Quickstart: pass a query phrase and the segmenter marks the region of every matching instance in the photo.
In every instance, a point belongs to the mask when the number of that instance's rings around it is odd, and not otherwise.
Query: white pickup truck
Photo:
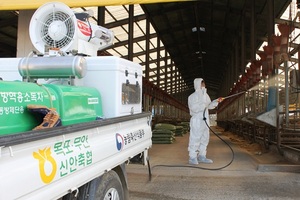
[[[111,42],[113,34],[107,30],[98,27],[76,18],[72,10],[63,4],[56,2],[45,4],[36,11],[32,18],[30,26],[31,31],[30,36],[36,49],[43,53],[24,58],[0,58],[0,129],[0,199],[10,200],[15,199],[83,199],[111,199],[120,200],[129,198],[125,167],[127,162],[136,155],[141,155],[145,165],[148,151],[152,144],[151,113],[142,113],[142,69],[138,64],[119,58],[111,56],[100,57],[94,56],[81,56],[87,52],[91,52],[89,47],[96,49],[99,43],[106,48]],[[58,46],[64,38],[64,33],[69,34],[74,33],[71,44],[62,43],[66,46]],[[84,34],[92,34],[88,37],[78,37],[78,26],[87,25]],[[44,52],[46,46],[50,48]],[[37,34],[45,34],[43,37]]]

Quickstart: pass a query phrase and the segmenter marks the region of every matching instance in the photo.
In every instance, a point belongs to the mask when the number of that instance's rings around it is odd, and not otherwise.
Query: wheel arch
[[[126,166],[125,163],[122,164],[118,166],[111,170],[114,170],[118,175],[121,181],[124,193],[125,200],[129,200],[129,196],[128,183],[127,179]]]

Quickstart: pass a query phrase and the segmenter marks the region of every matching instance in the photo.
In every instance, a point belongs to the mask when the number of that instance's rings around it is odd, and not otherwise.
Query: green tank
[[[92,121],[102,117],[102,105],[100,93],[94,88],[48,84],[42,85],[17,81],[15,82],[0,81],[0,135],[4,135],[27,131],[31,130],[42,122],[43,118],[35,113],[30,112],[27,108],[27,105],[32,105],[45,106],[49,108],[55,108],[59,115],[62,123],[62,125],[68,125]]]
[[[97,89],[93,88],[85,87],[56,85],[52,84],[43,85],[48,89],[53,91],[53,95],[58,99],[57,103],[59,104],[55,107],[58,112],[60,116],[62,121],[62,125],[67,125],[85,122],[97,120],[95,119],[103,117],[102,109],[102,105],[101,98],[100,94]]]

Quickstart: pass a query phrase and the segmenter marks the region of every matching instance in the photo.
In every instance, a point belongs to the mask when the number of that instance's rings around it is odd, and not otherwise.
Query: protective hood
[[[195,79],[194,80],[194,88],[197,92],[198,91],[201,89],[201,82],[204,80],[201,78],[197,78]]]

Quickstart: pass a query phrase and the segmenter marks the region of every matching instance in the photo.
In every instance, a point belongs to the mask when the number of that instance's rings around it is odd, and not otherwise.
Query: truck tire
[[[124,193],[123,189],[122,184],[118,175],[115,171],[112,170],[95,179],[91,181],[88,194],[89,194],[88,200],[124,200]]]

